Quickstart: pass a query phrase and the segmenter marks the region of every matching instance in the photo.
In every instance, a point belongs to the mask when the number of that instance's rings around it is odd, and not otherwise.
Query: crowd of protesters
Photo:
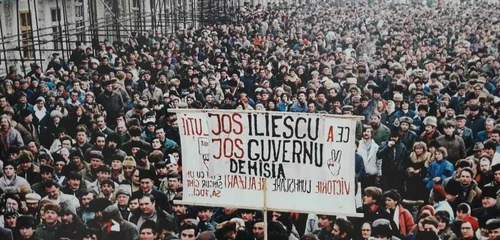
[[[234,13],[239,22],[208,25],[198,30],[181,30],[167,37],[157,33],[137,33],[123,42],[107,42],[85,49],[78,42],[69,59],[62,59],[57,53],[44,69],[34,63],[25,75],[13,66],[0,82],[0,193],[0,239],[4,240],[169,240],[173,239],[262,240],[266,232],[269,240],[391,239],[426,240],[481,239],[500,240],[500,22],[497,16],[500,6],[479,1],[458,3],[443,1],[409,5],[380,1],[335,1],[296,6],[246,7]],[[192,160],[182,158],[181,145],[176,115],[168,110],[178,108],[207,109],[227,109],[357,115],[362,116],[356,127],[356,179],[361,187],[357,189],[363,197],[359,212],[365,214],[362,218],[282,212],[271,212],[265,220],[262,212],[243,209],[188,206],[173,202],[182,199],[182,162]]]

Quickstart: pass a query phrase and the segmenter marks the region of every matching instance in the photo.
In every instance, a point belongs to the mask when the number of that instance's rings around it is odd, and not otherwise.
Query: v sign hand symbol
[[[341,167],[340,161],[342,153],[340,150],[332,150],[331,153],[331,157],[328,161],[327,164],[330,171],[334,176],[339,174]]]

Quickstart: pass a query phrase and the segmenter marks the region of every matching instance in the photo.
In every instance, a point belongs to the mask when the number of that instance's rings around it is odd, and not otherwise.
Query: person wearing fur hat
[[[36,127],[33,123],[33,114],[28,110],[25,109],[19,113],[19,122],[14,128],[20,132],[24,143],[28,143],[32,141],[39,142],[38,135],[38,131]]]
[[[466,126],[472,130],[473,134],[473,136],[477,136],[478,133],[484,129],[485,119],[480,113],[481,113],[481,106],[477,105],[471,105],[469,109],[470,109],[470,113],[467,118],[466,125]]]
[[[500,209],[497,205],[498,200],[497,199],[497,190],[495,187],[489,186],[488,187],[484,187],[482,190],[481,196],[481,207],[472,210],[471,215],[479,220],[479,222],[485,222],[490,219],[500,216]]]
[[[35,233],[35,228],[37,227],[35,218],[33,216],[29,215],[22,215],[17,218],[16,225],[18,233],[14,234],[16,235],[16,240],[41,240]]]
[[[81,239],[83,236],[86,227],[85,224],[77,214],[76,209],[71,203],[67,202],[62,202],[60,205],[60,213],[62,225],[62,229],[64,229],[68,231],[72,234],[75,239]]]
[[[16,170],[18,176],[20,176],[24,178],[29,182],[33,184],[40,181],[40,171],[39,167],[35,166],[33,163],[34,157],[32,153],[28,151],[21,151],[17,158],[17,161],[19,165]]]
[[[429,116],[424,119],[422,123],[425,127],[425,131],[420,135],[420,141],[422,141],[427,144],[428,144],[433,140],[434,140],[440,136],[441,136],[441,134],[437,129],[437,118],[433,116]]]
[[[53,203],[49,203],[42,207],[43,215],[42,217],[43,221],[37,227],[35,232],[37,236],[44,240],[47,239],[55,239],[56,232],[60,227],[61,229],[61,222],[59,222],[58,218],[60,217],[59,213],[60,207],[57,205]]]
[[[139,240],[139,231],[137,226],[130,222],[123,219],[117,206],[113,205],[110,205],[103,210],[102,214],[103,220],[107,222],[102,228],[102,240],[112,240],[116,239],[125,240]]]

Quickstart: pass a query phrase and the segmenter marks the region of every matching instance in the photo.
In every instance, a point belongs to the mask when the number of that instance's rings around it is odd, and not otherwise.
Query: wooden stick
[[[241,110],[236,111],[232,110],[226,110],[208,109],[210,110],[204,109],[168,109],[169,112],[178,113],[183,113],[204,112],[217,113],[215,112],[226,113],[236,112],[241,113],[256,113],[263,114],[278,113],[285,114],[289,112],[266,112],[268,111],[261,112],[257,111]],[[333,114],[313,113],[291,112],[289,113],[300,115],[322,116],[330,117],[347,119],[360,120],[364,120],[365,118],[366,117],[354,115],[341,115]]]
[[[263,197],[263,201],[264,219],[264,240],[268,240],[268,221],[267,214],[268,216],[267,203],[267,178],[264,178],[263,181],[264,188]]]
[[[362,213],[347,213],[329,212],[309,211],[305,211],[298,209],[271,208],[267,208],[267,211],[290,212],[306,213],[307,214],[312,213],[310,214],[325,215],[332,215],[359,218],[361,218],[365,215]],[[190,202],[179,200],[174,200],[174,204],[179,205],[202,206],[212,207],[216,207],[220,208],[229,207],[243,209],[248,209],[261,211],[264,209],[261,207],[257,207],[245,206],[234,204],[229,205],[227,204],[216,204],[196,202]]]

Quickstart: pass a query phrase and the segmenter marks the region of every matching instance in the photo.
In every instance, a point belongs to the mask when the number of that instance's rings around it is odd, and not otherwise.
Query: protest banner
[[[355,129],[355,117],[314,114],[283,113],[279,112],[212,111],[180,110],[178,116],[181,139],[183,150],[184,201],[188,202],[256,209],[271,209],[279,211],[290,211],[355,216],[355,183],[354,179]],[[303,204],[307,202],[315,204]]]

